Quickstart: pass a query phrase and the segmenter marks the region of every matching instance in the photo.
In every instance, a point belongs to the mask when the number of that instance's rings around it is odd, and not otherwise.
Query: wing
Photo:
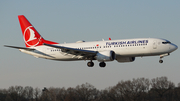
[[[13,46],[3,45],[6,47],[14,48],[19,49],[30,50],[34,50],[36,49],[22,47]]]
[[[90,58],[94,57],[97,53],[97,51],[85,50],[78,49],[74,48],[67,47],[54,45],[44,43],[44,45],[55,48],[57,48],[61,49],[61,51],[69,54],[78,55],[84,56],[88,58]]]

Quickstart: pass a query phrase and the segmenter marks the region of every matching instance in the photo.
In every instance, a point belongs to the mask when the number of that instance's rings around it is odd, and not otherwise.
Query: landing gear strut
[[[106,65],[106,63],[104,62],[100,62],[99,65],[101,67],[105,67]]]
[[[92,61],[91,59],[91,61],[87,63],[88,68],[89,67],[93,67],[94,65],[94,63]]]
[[[159,63],[163,63],[163,59],[162,61],[163,56],[160,56],[160,58]]]
[[[166,56],[170,55],[170,53],[168,53],[160,55],[160,58],[159,63],[163,63],[163,62],[162,58]]]

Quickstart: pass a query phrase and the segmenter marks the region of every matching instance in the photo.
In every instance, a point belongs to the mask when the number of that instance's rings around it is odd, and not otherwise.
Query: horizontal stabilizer
[[[30,50],[34,50],[36,49],[22,47],[13,46],[3,45],[6,47],[14,48],[19,49]]]

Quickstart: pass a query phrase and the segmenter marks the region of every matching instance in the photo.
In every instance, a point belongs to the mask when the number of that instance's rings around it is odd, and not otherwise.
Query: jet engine
[[[102,62],[109,61],[113,61],[116,57],[115,52],[111,50],[105,50],[107,51],[102,51],[97,53],[96,58],[98,61]]]
[[[120,56],[115,59],[119,62],[131,62],[135,61],[135,57],[122,57]]]

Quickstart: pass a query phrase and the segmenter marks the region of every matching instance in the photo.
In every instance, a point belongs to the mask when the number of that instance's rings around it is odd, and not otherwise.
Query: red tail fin
[[[26,18],[24,15],[19,15],[18,17],[22,32],[24,39],[24,40],[26,47],[32,47],[40,45],[43,45],[43,43],[52,44],[58,44],[55,42],[53,42],[42,39],[44,38],[42,37],[41,36],[32,25]]]

